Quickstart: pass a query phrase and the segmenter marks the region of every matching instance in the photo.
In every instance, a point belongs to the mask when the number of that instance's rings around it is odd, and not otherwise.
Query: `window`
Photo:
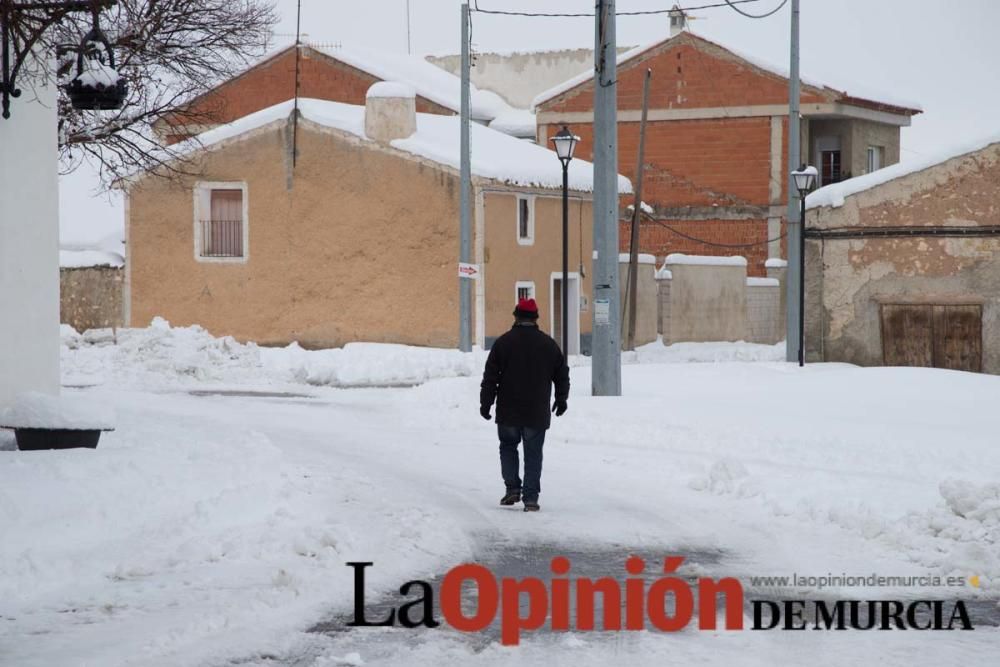
[[[246,187],[244,183],[200,183],[195,189],[195,258],[201,261],[244,262],[247,258],[247,233],[246,214],[247,210]]]
[[[884,147],[878,146],[869,146],[867,149],[867,173],[870,173],[884,167]]]
[[[517,281],[515,288],[515,304],[522,299],[535,299],[535,283],[532,281]]]
[[[825,185],[840,182],[841,178],[841,150],[825,150],[821,152],[821,184]]]
[[[532,245],[534,240],[534,198],[526,196],[517,196],[517,239],[519,244],[524,245]]]

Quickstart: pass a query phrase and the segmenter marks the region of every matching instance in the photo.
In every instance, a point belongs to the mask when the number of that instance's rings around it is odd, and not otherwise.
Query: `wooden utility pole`
[[[632,214],[630,245],[630,257],[627,289],[629,314],[628,321],[628,333],[626,341],[626,350],[635,350],[635,335],[637,323],[637,282],[639,239],[639,226],[641,211],[645,137],[651,76],[651,69],[647,69],[644,81],[641,119],[639,134],[638,157],[636,176],[634,187],[634,202]]]

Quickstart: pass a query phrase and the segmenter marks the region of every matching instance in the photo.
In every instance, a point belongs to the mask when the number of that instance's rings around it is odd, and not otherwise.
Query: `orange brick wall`
[[[215,123],[228,122],[293,98],[295,94],[295,49],[290,47],[287,51],[268,61],[223,84],[192,104],[193,114],[207,113]],[[369,74],[307,49],[300,59],[300,96],[363,106],[368,87],[381,80]],[[416,110],[420,112],[451,115],[453,111],[419,96],[416,100]],[[174,143],[188,135],[172,135],[167,142]],[[184,124],[184,119],[169,118],[167,124]]]

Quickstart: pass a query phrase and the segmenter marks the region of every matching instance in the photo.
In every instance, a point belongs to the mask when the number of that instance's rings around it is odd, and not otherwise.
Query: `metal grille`
[[[243,258],[243,220],[201,220],[201,257]]]

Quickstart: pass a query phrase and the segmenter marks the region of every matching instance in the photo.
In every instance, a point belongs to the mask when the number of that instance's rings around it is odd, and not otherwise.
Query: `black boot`
[[[537,501],[529,501],[525,500],[523,510],[525,512],[536,512],[540,510],[540,506]]]
[[[505,495],[500,500],[500,505],[505,506],[511,506],[521,501],[521,493],[520,489],[508,489]]]

